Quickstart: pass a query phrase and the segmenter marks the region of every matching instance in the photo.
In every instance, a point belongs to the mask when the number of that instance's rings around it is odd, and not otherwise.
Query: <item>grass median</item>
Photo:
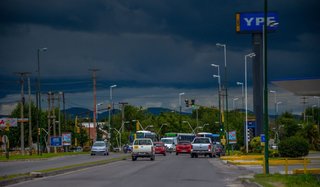
[[[87,152],[59,152],[57,153],[43,153],[40,155],[35,154],[29,155],[30,154],[20,155],[21,154],[11,155],[10,155],[8,160],[5,156],[6,155],[1,155],[0,157],[0,161],[8,161],[23,160],[42,159],[46,159],[55,157],[73,155],[86,154],[90,154]]]
[[[124,155],[114,158],[112,158],[104,160],[95,161],[91,162],[87,162],[78,164],[69,165],[61,167],[45,169],[46,170],[42,170],[32,171],[35,172],[41,173],[41,176],[48,176],[62,173],[72,171],[89,167],[101,165],[110,163],[118,161],[125,160],[130,156],[128,155]],[[29,174],[31,173],[17,173],[19,174],[14,174],[10,175],[0,176],[0,182],[9,180],[12,181],[17,180],[17,181],[22,178],[32,178],[34,177]],[[20,157],[16,158],[11,158],[14,159],[32,159],[30,158],[23,157]],[[55,157],[51,155],[47,155],[44,157],[40,157],[43,158],[48,158]],[[62,156],[66,156],[65,154],[63,155],[59,155]],[[33,159],[37,159],[35,158],[33,157]]]
[[[318,187],[320,186],[320,182],[318,178],[314,175],[308,174],[290,175],[272,174],[268,175],[260,174],[256,174],[253,179],[249,179],[253,182],[255,182],[265,187]]]

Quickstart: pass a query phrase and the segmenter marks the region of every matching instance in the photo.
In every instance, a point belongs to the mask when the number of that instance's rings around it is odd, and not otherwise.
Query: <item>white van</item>
[[[166,148],[167,152],[171,152],[170,153],[176,150],[177,138],[175,137],[164,137],[166,138],[161,138],[161,140],[159,141],[163,142]]]

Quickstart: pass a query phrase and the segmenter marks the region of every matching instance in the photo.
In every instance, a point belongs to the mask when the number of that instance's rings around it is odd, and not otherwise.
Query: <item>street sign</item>
[[[265,136],[265,134],[261,134],[260,137],[261,142],[265,142],[266,141]]]
[[[62,146],[62,137],[60,136],[51,136],[50,139],[50,145],[54,147],[58,147]]]
[[[264,12],[246,12],[244,13],[236,13],[236,32],[239,33],[262,33],[264,22]],[[279,18],[277,13],[275,12],[268,12],[267,17],[267,23],[268,27],[267,28],[268,31],[274,31],[278,29],[278,27],[279,26],[270,24],[271,23],[279,23]]]

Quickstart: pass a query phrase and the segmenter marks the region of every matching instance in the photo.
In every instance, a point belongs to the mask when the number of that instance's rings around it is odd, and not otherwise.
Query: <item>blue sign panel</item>
[[[261,134],[260,137],[261,142],[266,142],[265,138],[265,134]]]
[[[62,137],[60,136],[51,136],[50,139],[50,145],[53,146],[62,146]]]
[[[254,121],[248,121],[247,123],[247,127],[250,128],[256,128],[256,122]]]
[[[236,13],[236,32],[243,33],[261,33],[263,29],[264,21],[264,14],[263,12],[247,13]],[[274,24],[279,22],[279,18],[277,13],[275,12],[269,12],[267,15],[267,26],[268,24],[267,30],[270,31],[274,31],[278,29],[278,24]]]

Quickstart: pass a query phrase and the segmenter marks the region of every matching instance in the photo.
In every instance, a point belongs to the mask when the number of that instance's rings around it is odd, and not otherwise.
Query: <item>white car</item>
[[[91,155],[103,154],[104,155],[109,155],[109,151],[107,143],[103,141],[95,141],[91,148]]]
[[[138,160],[137,159],[137,157],[146,157],[150,158],[151,161],[155,160],[155,148],[153,142],[150,138],[138,138],[134,140],[133,145],[133,149],[131,154],[132,156],[132,161]]]

